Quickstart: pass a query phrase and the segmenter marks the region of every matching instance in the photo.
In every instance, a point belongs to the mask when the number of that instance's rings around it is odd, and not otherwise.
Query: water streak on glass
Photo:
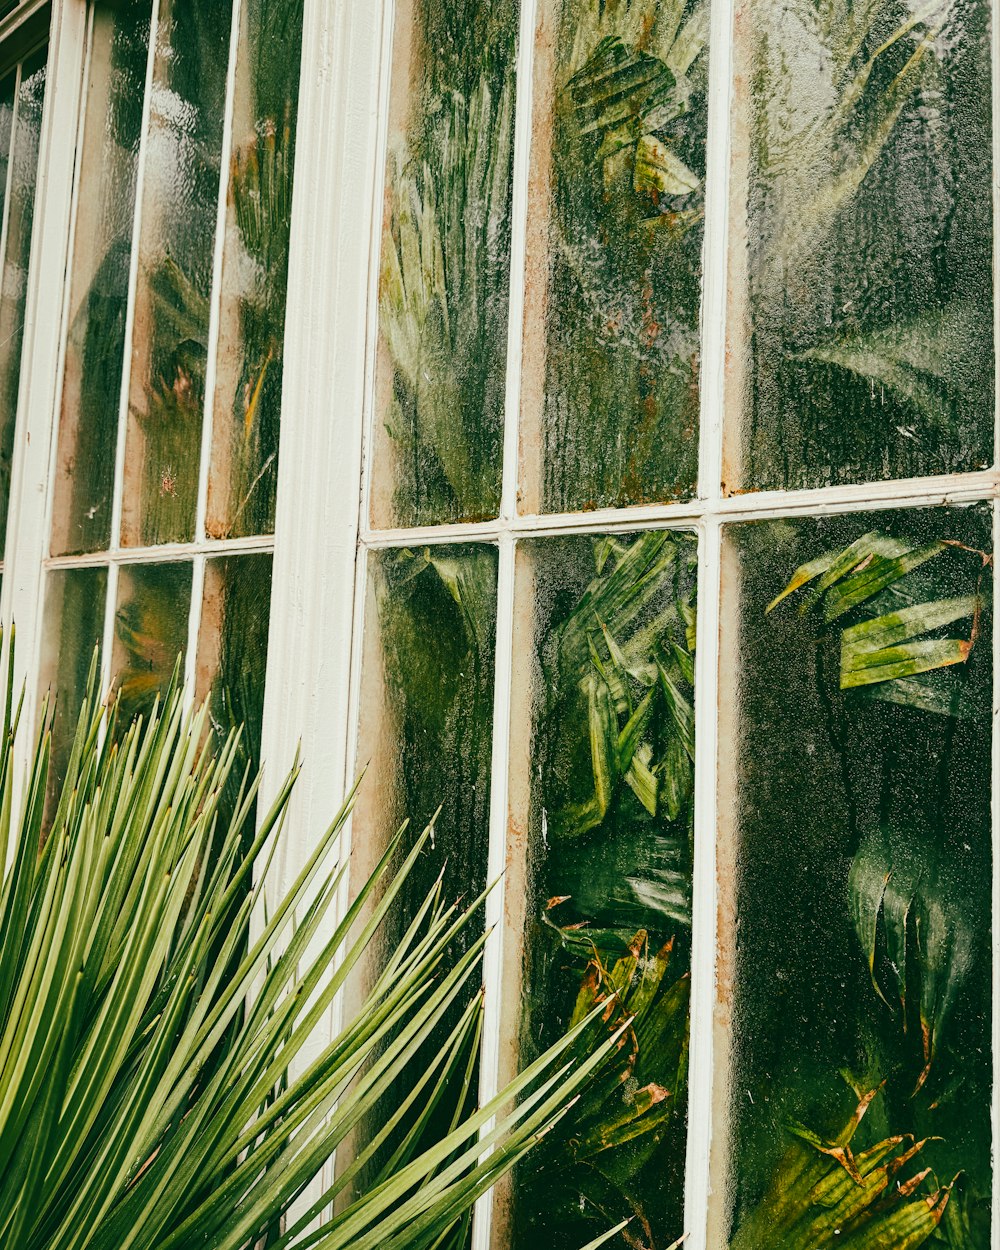
[[[120,701],[120,720],[126,726],[136,714],[148,714],[156,696],[165,693],[178,661],[187,647],[192,583],[192,566],[188,561],[158,565],[141,564],[122,568],[119,580],[111,669],[115,683],[114,690]]]
[[[54,556],[101,550],[109,545],[137,168],[149,40],[150,8],[148,0],[128,0],[112,9],[95,5],[86,89],[81,176],[70,277],[69,326],[60,423],[51,548]]]
[[[6,239],[0,288],[0,554],[5,542],[19,387],[40,138],[45,91],[47,49],[42,49],[22,64],[17,96],[15,125],[10,151],[6,210]]]
[[[238,792],[247,766],[253,775],[261,765],[261,745],[271,590],[272,557],[268,554],[248,554],[207,560],[197,662],[196,693],[200,699],[209,698],[211,725],[220,746],[231,732],[242,727],[241,745],[228,787],[225,807],[227,816],[234,810]]]
[[[664,1250],[683,1234],[684,1163],[686,1147],[693,835],[694,709],[697,543],[690,534],[650,532],[638,536],[533,540],[522,545],[518,564],[519,599],[512,762],[513,828],[527,863],[521,1001],[521,1063],[530,1060],[604,1001],[608,1012],[574,1047],[578,1063],[631,1015],[630,1041],[604,1063],[594,1084],[538,1148],[516,1183],[513,1245],[575,1250],[627,1218],[634,1221],[644,1244]],[[611,1243],[618,1250],[634,1243],[621,1236]],[[526,794],[526,812],[518,812],[520,794]]]
[[[976,508],[743,524],[731,530],[726,544],[722,706],[732,712],[731,759],[721,761],[722,811],[732,810],[732,834],[722,840],[723,916],[736,909],[722,940],[724,982],[736,987],[724,1011],[731,1041],[728,1081],[729,1208],[718,1234],[736,1250],[806,1250],[825,1245],[949,1245],[984,1250],[990,1245],[991,1143],[991,726],[990,508]]]
[[[736,122],[733,220],[741,242],[732,253],[733,329],[730,357],[737,422],[728,430],[726,485],[731,490],[799,488],[976,470],[992,463],[994,394],[990,6],[986,0],[867,0],[745,0],[737,17],[737,81],[742,84]]]
[[[380,329],[375,416],[375,469],[371,516],[375,525],[406,525],[481,519],[496,515],[499,507],[508,319],[515,74],[518,0],[410,0],[398,7],[394,39],[393,82],[379,302]]]
[[[244,0],[237,57],[233,150],[230,167],[220,327],[207,524],[208,535],[219,538],[273,532],[275,507],[283,367],[283,355],[303,0]]]
[[[358,766],[365,769],[353,824],[352,880],[356,889],[364,882],[390,838],[406,818],[412,823],[401,848],[407,850],[440,806],[433,838],[406,883],[401,904],[385,926],[374,961],[402,935],[403,927],[443,871],[443,899],[472,903],[487,886],[498,557],[496,547],[471,545],[373,553],[370,558],[362,679],[362,711]],[[455,943],[457,954],[483,933],[483,912]],[[450,1109],[442,1109],[427,1129],[428,1139],[447,1127]],[[425,1068],[436,1051],[432,1040],[421,1053]],[[366,1141],[381,1125],[371,1121],[360,1135]],[[467,1038],[471,1063],[475,1062],[474,1040]],[[449,1017],[448,1030],[457,1022],[456,1008]]]
[[[138,285],[136,300],[122,524],[122,543],[145,545],[185,541],[194,538],[209,331],[209,314],[232,10],[231,0],[161,0],[145,161]]]
[[[699,378],[699,319],[704,208],[709,16],[709,0],[637,0],[613,4],[543,0],[538,45],[527,290],[522,487],[527,511],[565,511],[663,501],[690,495],[695,487],[698,456]]]
[[[50,804],[58,793],[66,772],[78,719],[85,694],[90,667],[103,636],[108,578],[107,568],[90,567],[51,571],[47,577],[40,677],[41,691],[49,691],[52,738],[49,791]]]

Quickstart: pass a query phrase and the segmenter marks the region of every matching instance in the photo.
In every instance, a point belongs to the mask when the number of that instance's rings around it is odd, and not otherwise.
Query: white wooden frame
[[[517,435],[524,249],[535,0],[523,0],[518,77],[508,402],[501,516],[484,524],[373,531],[367,524],[364,447],[371,445],[379,245],[394,0],[306,0],[285,353],[283,417],[275,539],[210,542],[201,523],[196,543],[55,561],[47,559],[62,350],[66,315],[64,281],[70,249],[75,165],[87,42],[86,0],[51,0],[50,65],[44,117],[9,524],[0,618],[19,627],[18,672],[28,678],[26,715],[34,721],[46,572],[49,568],[189,558],[203,570],[207,555],[274,548],[274,566],[264,730],[265,788],[273,793],[299,741],[307,764],[295,798],[281,875],[287,878],[338,804],[353,775],[367,551],[399,545],[489,541],[501,550],[490,871],[502,868],[507,816],[507,761],[515,546],[522,536],[670,527],[697,530],[700,550],[697,693],[695,910],[692,967],[692,1033],[686,1197],[687,1250],[708,1250],[711,1189],[722,1176],[723,1148],[711,1135],[722,1064],[716,1062],[716,981],[716,883],[719,635],[723,525],[741,519],[811,515],[992,500],[1000,546],[1000,476],[996,470],[937,478],[724,497],[721,491],[722,419],[726,398],[727,260],[733,16],[736,0],[713,0],[703,312],[700,494],[682,504],[544,517],[519,515],[516,507]],[[484,1093],[497,1079],[496,1015],[503,945],[498,928],[485,957],[489,1020],[483,1067]],[[994,1002],[1000,1006],[1000,738],[994,729]],[[43,0],[29,0],[0,23],[0,43],[46,6]],[[1000,1011],[994,1010],[994,1142],[1000,1138]],[[475,1246],[490,1245],[490,1204],[484,1200],[476,1213]],[[993,1246],[1000,1250],[1000,1168],[994,1178]],[[1000,714],[1000,665],[995,665],[994,725]],[[995,88],[994,185],[1000,162]],[[193,592],[191,630],[196,638],[200,595]],[[492,918],[501,914],[500,893],[490,903]],[[994,28],[994,85],[1000,42]],[[1000,232],[995,188],[995,238]]]

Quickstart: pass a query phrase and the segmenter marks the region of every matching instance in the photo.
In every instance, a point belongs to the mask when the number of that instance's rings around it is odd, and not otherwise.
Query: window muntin
[[[143,710],[169,679],[180,653],[201,697],[211,695],[213,720],[220,732],[245,719],[248,758],[258,759],[270,596],[282,344],[302,0],[238,0],[224,7],[131,0],[112,9],[96,4],[89,15],[85,112],[82,120],[66,345],[49,560],[46,660],[41,676],[57,693],[56,739],[78,705],[87,666],[63,659],[64,642],[89,655],[96,644],[115,677],[125,714]],[[261,245],[276,262],[265,290],[260,282]],[[255,73],[266,58],[269,70],[258,91]],[[215,521],[210,531],[210,481],[215,489]],[[266,464],[257,462],[266,425]],[[273,368],[277,389],[260,379]]]

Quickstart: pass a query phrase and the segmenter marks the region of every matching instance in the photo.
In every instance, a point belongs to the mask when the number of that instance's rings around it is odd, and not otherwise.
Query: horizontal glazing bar
[[[360,541],[365,548],[378,548],[463,542],[490,542],[506,532],[524,536],[602,531],[620,531],[658,527],[686,527],[708,517],[747,519],[842,513],[863,510],[973,503],[1000,496],[1000,475],[992,470],[972,474],[794,491],[759,492],[716,500],[697,499],[687,502],[577,513],[518,517],[509,522],[501,519],[475,523],[363,531]]]
[[[167,544],[156,546],[121,549],[70,556],[52,557],[45,560],[44,567],[48,570],[83,567],[104,566],[111,564],[126,565],[145,563],[168,563],[204,555],[212,557],[274,551],[274,535],[245,538],[218,540],[207,540],[184,544]]]

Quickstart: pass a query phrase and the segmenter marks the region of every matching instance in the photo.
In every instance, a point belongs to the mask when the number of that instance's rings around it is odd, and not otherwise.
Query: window
[[[912,1221],[914,1245],[987,1246],[997,1227],[995,1046],[998,821],[993,537],[997,529],[995,303],[995,14],[988,0],[344,0],[336,5],[289,0],[26,0],[0,9],[0,171],[4,197],[0,302],[0,511],[7,523],[0,616],[17,624],[31,720],[54,689],[56,767],[95,646],[130,710],[166,683],[179,653],[220,727],[245,718],[272,791],[301,739],[305,761],[286,856],[302,856],[361,765],[369,765],[350,835],[360,874],[404,815],[420,823],[442,807],[426,872],[467,898],[502,876],[486,905],[485,1016],[477,1086],[486,1095],[613,984],[637,1023],[604,1084],[542,1146],[534,1168],[477,1207],[474,1247],[576,1246],[630,1216],[636,1245],[691,1248],[899,1244],[898,1221]]]

